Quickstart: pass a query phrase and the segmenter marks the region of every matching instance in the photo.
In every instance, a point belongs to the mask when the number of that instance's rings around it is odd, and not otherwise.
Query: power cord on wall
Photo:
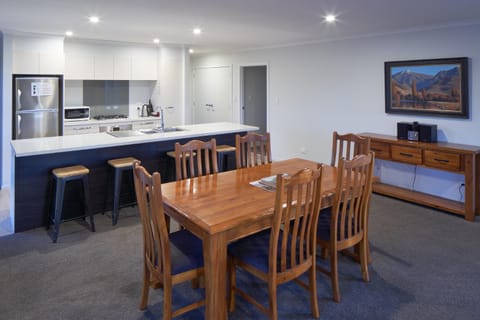
[[[464,198],[464,192],[465,184],[463,183],[461,183],[458,188],[459,194],[459,201],[462,201]]]
[[[414,173],[413,171],[414,177],[413,176],[412,186],[411,188],[414,192],[415,188],[415,185],[417,173],[417,165],[415,165],[414,168]]]

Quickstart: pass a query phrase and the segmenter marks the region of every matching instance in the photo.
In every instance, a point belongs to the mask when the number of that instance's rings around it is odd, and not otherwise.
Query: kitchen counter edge
[[[236,123],[221,122],[219,123],[212,123],[176,126],[183,131],[149,134],[130,137],[114,137],[105,132],[98,133],[64,136],[17,140],[12,140],[11,144],[15,157],[22,157],[57,153],[110,147],[143,143],[148,143],[158,141],[165,141],[205,136],[258,130],[259,128],[254,126],[244,125]]]

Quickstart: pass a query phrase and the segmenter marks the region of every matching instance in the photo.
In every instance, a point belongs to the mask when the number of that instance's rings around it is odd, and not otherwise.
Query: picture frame
[[[453,58],[418,60],[394,61],[385,62],[385,112],[395,114],[409,114],[469,118],[468,69],[468,57]]]

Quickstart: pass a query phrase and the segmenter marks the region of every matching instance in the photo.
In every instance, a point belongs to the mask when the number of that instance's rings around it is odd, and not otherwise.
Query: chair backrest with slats
[[[368,154],[370,151],[370,137],[364,137],[351,133],[341,135],[334,131],[333,134],[332,149],[331,162],[331,166],[338,166],[338,162],[342,157],[347,160],[351,160],[355,156],[361,154]]]
[[[323,165],[316,170],[306,169],[302,169],[292,176],[277,175],[276,190],[275,210],[273,218],[273,225],[270,240],[269,263],[270,273],[276,274],[281,273],[289,273],[288,279],[291,279],[303,273],[310,266],[314,263],[316,248],[316,239],[317,223],[321,200],[321,184]]]
[[[218,173],[218,168],[216,146],[216,139],[212,139],[208,141],[192,140],[182,145],[178,141],[175,145],[176,180],[180,180],[216,173]]]
[[[236,165],[237,169],[241,168],[252,167],[273,162],[272,161],[271,156],[270,135],[269,133],[261,134],[250,132],[243,136],[236,134]]]
[[[332,211],[330,240],[336,250],[340,250],[350,247],[361,241],[368,222],[368,213],[371,194],[374,156],[374,152],[364,155],[357,155],[351,160],[340,159],[338,170],[336,188]]]
[[[160,174],[156,172],[150,175],[143,166],[141,166],[139,161],[134,161],[134,181],[135,189],[140,216],[142,224],[144,249],[144,259],[145,267],[149,269],[151,273],[165,278],[171,276],[170,245],[163,207]]]

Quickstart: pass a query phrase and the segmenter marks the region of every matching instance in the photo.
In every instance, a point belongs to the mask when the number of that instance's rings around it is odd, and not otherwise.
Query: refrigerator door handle
[[[17,131],[17,136],[20,136],[21,134],[21,128],[20,130],[21,126],[21,115],[17,115],[17,128],[16,133]]]

